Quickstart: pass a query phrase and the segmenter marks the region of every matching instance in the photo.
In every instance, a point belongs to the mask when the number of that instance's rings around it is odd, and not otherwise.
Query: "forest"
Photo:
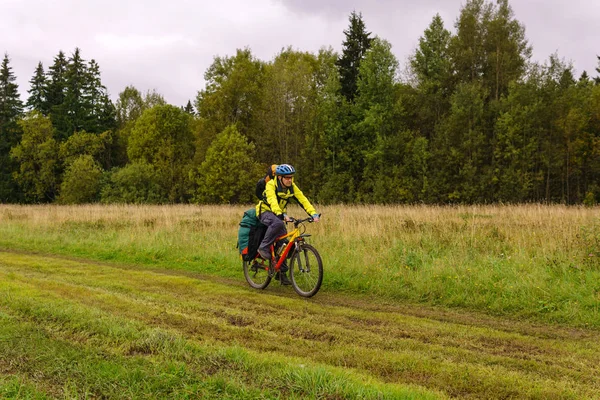
[[[131,85],[123,89],[114,103],[102,83],[100,67],[94,59],[87,61],[78,47],[69,55],[60,50],[47,69],[40,61],[31,76],[27,99],[21,99],[7,52],[0,66],[0,203],[150,203],[237,204],[254,202],[254,185],[270,164],[288,163],[296,166],[298,184],[309,198],[320,204],[451,204],[550,203],[595,205],[600,198],[600,66],[590,75],[585,71],[576,78],[571,63],[552,53],[544,64],[531,61],[532,48],[508,1],[466,0],[454,24],[454,34],[439,15],[434,15],[403,71],[388,41],[372,32],[360,12],[351,12],[340,54],[325,46],[316,54],[286,47],[269,61],[257,59],[250,48],[238,49],[230,56],[216,56],[204,75],[206,85],[185,106],[168,104],[156,90],[143,93]]]

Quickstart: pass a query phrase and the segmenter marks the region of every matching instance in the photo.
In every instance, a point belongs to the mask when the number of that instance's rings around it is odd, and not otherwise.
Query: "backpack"
[[[275,173],[276,167],[277,169],[277,164],[272,164],[267,170],[267,171],[266,175],[257,182],[256,186],[255,193],[259,200],[266,201],[264,197],[264,192],[266,187],[266,183],[272,179],[274,179]]]
[[[246,261],[251,261],[256,257],[259,246],[263,239],[267,228],[257,217],[255,208],[245,211],[241,221],[239,224],[238,239],[237,247],[241,258]]]

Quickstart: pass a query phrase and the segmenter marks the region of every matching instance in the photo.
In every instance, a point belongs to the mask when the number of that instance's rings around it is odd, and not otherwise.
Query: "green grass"
[[[0,370],[4,378],[0,382],[0,392],[16,398],[97,398],[224,398],[241,399],[266,398],[348,399],[517,398],[542,399],[593,398],[600,390],[597,377],[600,373],[600,334],[594,331],[538,325],[492,318],[477,314],[411,307],[328,293],[310,300],[300,299],[287,288],[275,287],[259,292],[233,280],[203,279],[193,274],[152,271],[120,265],[84,262],[65,258],[0,252]]]
[[[322,223],[310,225],[311,241],[320,251],[325,264],[324,292],[341,292],[372,295],[381,298],[481,311],[489,314],[583,327],[600,328],[600,224],[598,208],[575,208],[531,205],[527,206],[449,207],[324,207]],[[0,248],[16,249],[175,270],[183,270],[224,277],[242,279],[240,263],[235,247],[238,224],[245,207],[153,206],[0,206]],[[299,209],[292,209],[291,214],[302,215]]]
[[[99,265],[89,272],[90,265],[32,257],[3,255],[0,264],[0,369],[15,376],[0,386],[6,397],[24,398],[29,392],[33,396],[80,398],[193,398],[272,399],[278,398],[431,399],[441,397],[429,391],[377,381],[364,374],[285,354],[259,352],[236,345],[237,340],[226,341],[228,327],[213,318],[203,319],[203,312],[190,313],[191,308],[213,310],[203,305],[205,291],[222,297],[221,301],[230,298],[230,290],[226,286],[199,282],[190,278],[168,277],[133,271],[125,277],[122,270]]]

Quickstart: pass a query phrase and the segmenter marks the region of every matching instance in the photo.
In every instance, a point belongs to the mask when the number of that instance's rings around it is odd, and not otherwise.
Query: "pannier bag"
[[[239,225],[240,227],[238,233],[238,243],[237,245],[240,255],[244,260],[249,261],[253,260],[256,256],[258,248],[264,237],[267,227],[259,221],[256,215],[256,208],[252,208],[246,211],[245,211],[242,219]]]

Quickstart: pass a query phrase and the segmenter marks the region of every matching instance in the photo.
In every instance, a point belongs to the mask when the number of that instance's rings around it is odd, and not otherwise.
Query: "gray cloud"
[[[172,104],[183,105],[204,87],[203,75],[215,56],[233,55],[237,48],[249,47],[255,56],[266,61],[270,60],[283,48],[289,46],[298,50],[315,52],[324,46],[339,51],[348,25],[348,16],[354,10],[362,13],[368,30],[390,42],[401,65],[412,54],[421,36],[435,14],[439,13],[451,31],[464,1],[456,0],[423,0],[419,2],[403,0],[255,0],[251,1],[233,0],[208,1],[174,0],[167,2],[155,0],[140,1],[136,0],[59,0],[52,2],[41,0],[0,0],[0,51],[8,53],[24,99],[37,62],[42,61],[46,70],[60,49],[69,56],[77,46],[85,59],[95,59],[101,67],[103,81],[114,99],[128,85],[133,85],[143,92],[155,89]],[[561,0],[516,0],[511,2],[518,20],[526,26],[526,34],[534,50],[534,60],[545,61],[554,51],[567,60],[572,60],[577,73],[587,70],[594,77],[600,36],[596,26],[600,16],[600,3],[595,0],[573,0],[566,4]]]

